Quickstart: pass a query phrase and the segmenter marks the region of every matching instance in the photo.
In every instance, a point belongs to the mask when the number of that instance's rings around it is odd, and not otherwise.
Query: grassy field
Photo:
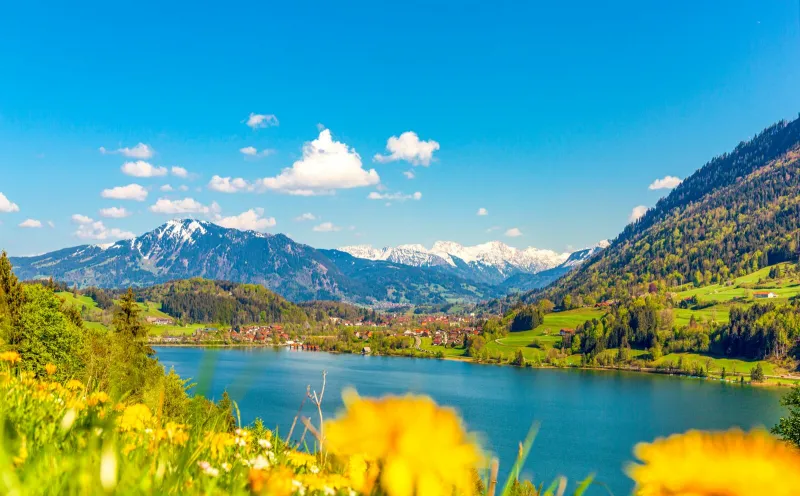
[[[739,299],[749,302],[755,301],[752,296],[752,292],[775,292],[779,297],[768,301],[784,301],[789,298],[800,294],[800,278],[794,277],[786,277],[776,280],[769,280],[768,276],[772,267],[765,267],[759,271],[734,279],[731,284],[725,285],[716,284],[697,288],[690,288],[677,293],[678,299],[683,299],[696,296],[702,300],[724,303]],[[784,267],[788,264],[777,264]],[[756,284],[760,287],[755,288]]]

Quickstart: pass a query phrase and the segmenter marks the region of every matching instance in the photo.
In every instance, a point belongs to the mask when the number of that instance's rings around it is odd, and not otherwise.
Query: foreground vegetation
[[[0,260],[0,391],[0,490],[5,494],[200,494],[341,495],[368,494],[396,496],[459,494],[511,495],[518,496],[582,494],[592,482],[592,477],[571,486],[561,477],[547,487],[519,477],[521,467],[533,443],[533,431],[522,445],[504,486],[497,482],[498,462],[483,452],[472,434],[465,431],[457,414],[424,397],[359,398],[353,391],[345,395],[346,410],[338,418],[326,421],[321,415],[325,389],[307,392],[308,401],[319,417],[297,415],[292,430],[283,437],[269,430],[259,421],[242,427],[235,406],[226,395],[217,403],[187,392],[193,385],[161,367],[146,342],[147,329],[132,291],[120,297],[109,329],[85,327],[78,308],[59,299],[50,287],[17,282],[4,255]],[[789,495],[800,492],[800,452],[762,431],[721,433],[691,432],[636,447],[638,462],[627,469],[636,484],[636,494],[749,495],[756,489],[764,494]],[[796,441],[797,408],[775,428],[777,433],[789,441]],[[490,323],[485,332],[498,331]],[[796,405],[791,396],[786,405]]]

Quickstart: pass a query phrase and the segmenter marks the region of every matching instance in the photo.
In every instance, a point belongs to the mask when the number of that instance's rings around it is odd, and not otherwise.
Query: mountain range
[[[551,282],[600,249],[602,245],[570,254],[531,249],[518,250],[497,242],[466,248],[455,243],[437,243],[434,250],[404,247],[393,250],[391,255],[378,255],[366,249],[325,250],[298,243],[284,235],[225,228],[210,222],[192,219],[176,219],[138,237],[104,245],[82,245],[36,256],[11,258],[15,273],[22,279],[52,278],[81,287],[94,286],[106,288],[139,287],[195,277],[236,282],[260,284],[293,301],[338,300],[370,305],[439,304],[456,301],[476,301],[502,296],[510,288],[503,283],[513,281],[513,290],[524,291]]]
[[[563,274],[609,244],[605,240],[592,247],[572,253],[566,252],[560,253],[550,250],[529,247],[521,250],[497,241],[493,241],[473,246],[467,246],[451,241],[436,241],[430,249],[420,244],[406,244],[395,247],[374,248],[370,245],[358,245],[342,247],[338,249],[355,257],[375,261],[382,260],[417,267],[429,267],[446,272],[450,272],[471,281],[493,285],[504,285],[511,277],[520,286],[530,290],[527,276],[543,273],[549,273],[554,269],[562,269],[551,274]],[[544,279],[552,280],[545,274]]]

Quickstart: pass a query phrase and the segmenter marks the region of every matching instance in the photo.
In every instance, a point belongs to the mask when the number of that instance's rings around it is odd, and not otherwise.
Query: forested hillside
[[[607,249],[544,291],[527,293],[522,299],[528,302],[545,296],[560,305],[568,296],[572,304],[592,303],[653,291],[653,285],[661,289],[687,283],[698,285],[722,282],[754,271],[764,266],[796,259],[800,253],[800,120],[781,122],[770,127],[750,141],[742,143],[732,152],[714,159],[688,178],[637,222],[630,224]]]

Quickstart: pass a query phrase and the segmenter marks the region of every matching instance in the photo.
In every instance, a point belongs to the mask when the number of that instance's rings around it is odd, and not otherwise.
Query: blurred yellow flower
[[[126,407],[118,421],[118,424],[121,431],[137,431],[142,430],[149,426],[153,417],[151,412],[147,406],[143,404],[135,404]]]
[[[289,451],[287,455],[288,460],[294,465],[298,467],[306,466],[310,466],[317,463],[317,456],[307,453],[300,452],[294,451]]]
[[[52,376],[56,372],[57,368],[54,364],[48,362],[45,366],[45,370],[48,375]]]
[[[227,447],[234,445],[234,437],[227,433],[210,433],[207,437],[211,453],[213,457],[219,459],[225,454]]]
[[[17,363],[21,360],[19,353],[15,351],[8,351],[0,353],[0,361],[4,361],[8,362],[12,364]]]
[[[403,397],[389,396],[379,399],[362,399],[353,391],[347,391],[344,396],[347,411],[336,420],[327,423],[325,427],[325,447],[334,454],[347,457],[362,454],[368,458],[380,461],[382,465],[380,480],[382,488],[391,496],[450,494],[455,490],[460,494],[469,494],[473,493],[472,472],[480,460],[479,449],[476,443],[468,437],[457,414],[451,409],[440,407],[428,397],[408,395]]]
[[[100,391],[98,392],[94,392],[90,394],[87,400],[87,404],[90,406],[95,406],[99,404],[104,404],[110,401],[109,395],[104,392]]]
[[[84,387],[83,383],[75,379],[70,379],[65,385],[66,389],[75,391],[73,390],[83,389]]]
[[[293,479],[294,475],[293,471],[285,467],[281,467],[269,472],[261,470],[251,469],[248,476],[251,491],[256,494],[262,494],[272,496],[290,496],[294,491]]]
[[[735,429],[725,432],[708,432],[694,431],[659,439],[651,443],[642,443],[636,446],[635,455],[643,464],[631,464],[626,470],[636,484],[635,495],[640,496],[745,496],[757,495],[787,496],[800,494],[800,452],[762,430],[755,430],[748,433]]]

